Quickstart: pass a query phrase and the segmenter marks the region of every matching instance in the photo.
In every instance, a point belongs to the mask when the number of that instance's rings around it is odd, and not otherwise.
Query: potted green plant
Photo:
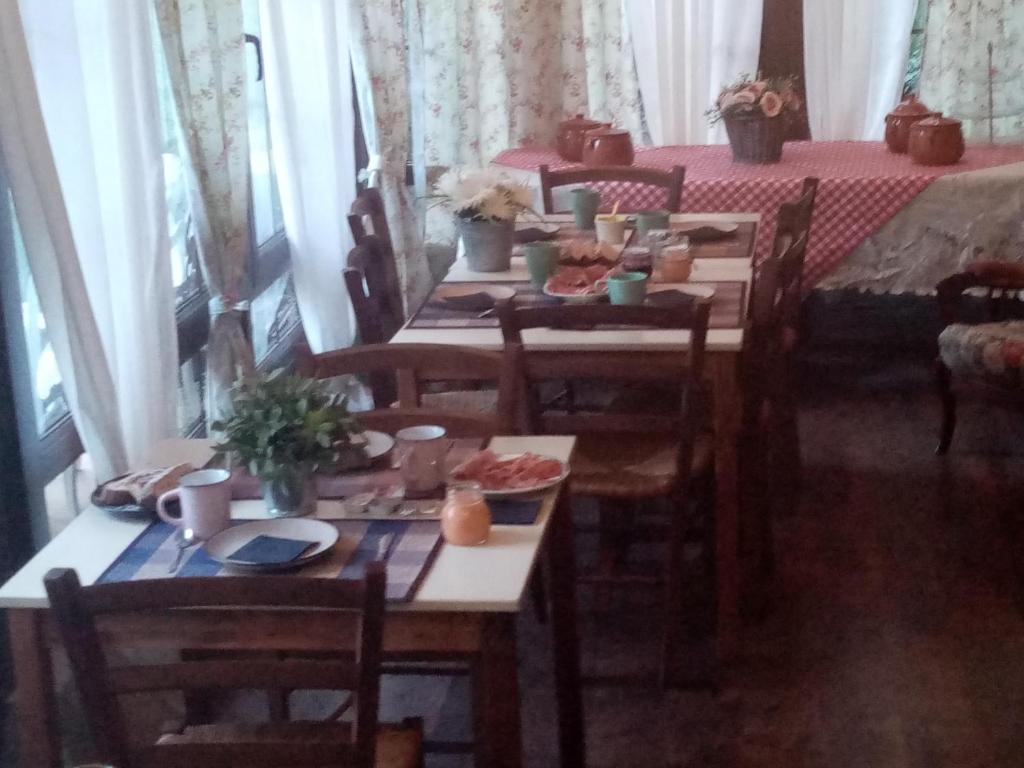
[[[239,379],[231,390],[232,414],[210,426],[223,437],[214,450],[228,457],[229,463],[244,467],[262,482],[264,499],[271,516],[288,516],[309,514],[315,510],[317,495],[313,474],[318,468],[338,462],[340,455],[351,446],[353,436],[361,432],[356,420],[349,412],[346,397],[327,392],[317,380],[287,375],[284,369]]]
[[[443,200],[455,214],[458,233],[462,240],[464,255],[471,270],[479,272],[505,271],[509,269],[514,241],[515,222],[519,213],[532,210],[532,192],[528,186],[516,183],[497,171],[453,168],[443,174],[436,184],[434,196]]]

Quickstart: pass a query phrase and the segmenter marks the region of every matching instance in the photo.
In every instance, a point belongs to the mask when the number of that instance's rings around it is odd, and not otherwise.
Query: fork
[[[380,537],[377,543],[377,551],[375,561],[386,562],[390,553],[390,549],[394,539],[395,535],[394,533],[387,533]]]

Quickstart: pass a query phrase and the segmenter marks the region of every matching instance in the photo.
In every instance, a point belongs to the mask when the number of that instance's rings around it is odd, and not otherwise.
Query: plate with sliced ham
[[[570,472],[566,463],[554,458],[531,453],[501,454],[486,449],[472,455],[450,472],[451,479],[458,481],[473,481],[479,483],[485,497],[496,498],[537,493],[552,487],[563,481]]]
[[[546,282],[543,291],[546,295],[572,302],[592,302],[600,300],[607,294],[607,278],[617,267],[610,267],[600,264],[587,266],[559,266]]]

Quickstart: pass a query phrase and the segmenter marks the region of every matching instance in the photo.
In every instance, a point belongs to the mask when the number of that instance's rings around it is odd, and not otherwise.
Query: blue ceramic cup
[[[642,237],[652,230],[664,230],[669,229],[670,223],[670,213],[666,210],[654,210],[650,211],[643,211],[636,214],[636,230],[638,235]]]
[[[585,188],[578,188],[571,191],[572,207],[576,227],[581,230],[593,230],[595,226],[595,218],[601,202],[601,196],[597,191]]]
[[[609,277],[607,281],[609,300],[614,305],[642,305],[646,297],[648,275],[641,272],[623,272]]]
[[[557,242],[542,241],[528,243],[524,245],[523,251],[531,282],[536,287],[542,287],[557,267],[560,253],[560,248]]]

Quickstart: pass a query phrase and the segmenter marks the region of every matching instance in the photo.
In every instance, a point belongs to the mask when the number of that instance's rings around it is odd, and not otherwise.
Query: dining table
[[[769,256],[774,235],[774,220],[781,203],[798,198],[804,177],[819,178],[814,217],[805,260],[803,285],[806,291],[817,286],[870,288],[874,284],[897,290],[933,290],[936,281],[957,269],[937,273],[927,268],[937,248],[953,241],[948,262],[981,246],[992,250],[1018,233],[1021,207],[1015,191],[1024,175],[1024,145],[970,143],[961,161],[947,166],[916,165],[908,154],[892,154],[881,141],[793,141],[785,143],[780,163],[748,164],[734,162],[728,145],[683,145],[638,147],[634,165],[664,171],[676,166],[686,167],[681,212],[760,212],[764,219],[756,247],[760,259]],[[540,204],[538,167],[543,164],[555,171],[581,167],[560,157],[552,147],[524,146],[507,149],[494,158],[491,166],[535,189],[535,201]],[[601,191],[606,208],[619,200],[624,211],[659,207],[651,197],[653,189],[627,182],[614,182]],[[843,269],[867,240],[892,226],[894,232],[874,249],[884,254],[858,260],[860,268],[853,273]],[[924,192],[937,192],[945,208],[915,205]],[[968,214],[952,217],[954,224],[943,223],[966,200],[975,202]],[[556,190],[556,210],[568,210],[566,202],[559,203]],[[1011,249],[1006,258],[1020,258]]]
[[[494,525],[484,545],[464,547],[441,544],[410,600],[388,601],[383,636],[384,663],[419,661],[463,662],[473,667],[476,765],[492,768],[518,768],[522,765],[521,700],[519,693],[516,626],[535,568],[544,567],[547,575],[554,683],[557,702],[560,765],[569,768],[585,766],[585,754],[574,577],[574,552],[567,491],[561,482],[539,493],[537,513],[531,524]],[[124,519],[91,505],[80,514],[0,588],[0,608],[6,609],[14,671],[22,766],[29,768],[52,768],[61,764],[62,742],[52,655],[60,646],[42,579],[51,568],[72,568],[86,587],[101,580],[148,528],[153,520]],[[205,440],[166,440],[153,447],[143,464],[149,468],[184,463],[203,467],[214,457],[212,442]],[[494,436],[488,446],[499,453],[534,452],[569,462],[575,442],[573,436]],[[268,516],[263,500],[233,500],[230,513],[234,519],[259,519]],[[334,519],[340,502],[320,500],[315,517]],[[188,636],[182,636],[182,647],[188,648]]]
[[[734,658],[738,645],[743,575],[741,571],[738,447],[742,405],[740,359],[744,349],[750,293],[754,276],[754,249],[762,216],[756,213],[704,214],[672,214],[670,221],[671,228],[688,228],[699,222],[736,228],[732,235],[718,240],[692,243],[693,269],[687,285],[652,284],[650,290],[671,290],[701,287],[713,290],[709,328],[706,339],[705,369],[712,397],[715,467],[715,484],[716,656],[721,664]],[[524,300],[532,301],[537,291],[532,288],[523,255],[512,255],[510,270],[498,272],[472,272],[463,258],[458,258],[444,278],[392,339],[393,343],[456,344],[496,350],[504,346],[497,318],[457,312],[448,317],[438,316],[434,293],[451,284],[512,287]],[[522,333],[526,350],[579,357],[582,367],[589,360],[634,357],[639,363],[654,356],[686,354],[690,344],[689,330],[595,328],[585,330],[537,328]],[[557,226],[559,240],[594,236],[576,229],[571,214],[553,214],[543,217],[546,223]],[[519,228],[536,227],[536,222],[522,221]]]

